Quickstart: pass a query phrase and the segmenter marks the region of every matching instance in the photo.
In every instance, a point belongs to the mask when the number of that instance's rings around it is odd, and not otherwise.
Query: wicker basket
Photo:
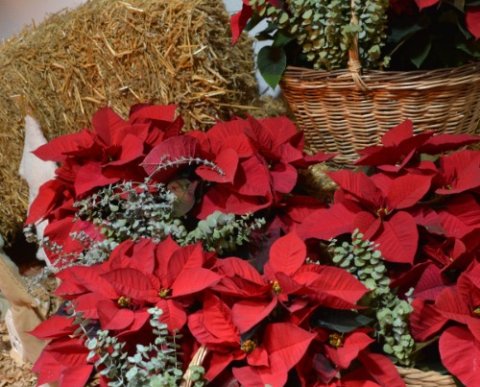
[[[444,375],[434,371],[424,371],[413,368],[396,367],[400,375],[405,382],[406,387],[457,387],[457,386],[453,378],[449,375]],[[201,346],[197,351],[191,361],[189,366],[194,365],[198,366],[202,364],[208,352],[205,346]],[[181,387],[192,387],[194,384],[190,377],[190,373],[187,371],[182,382]]]
[[[337,161],[342,164],[353,164],[357,156],[356,151],[379,142],[381,135],[406,119],[413,120],[416,133],[427,130],[445,133],[476,133],[480,119],[480,62],[466,65],[457,68],[428,71],[397,72],[369,71],[362,72],[358,51],[358,42],[354,42],[349,52],[348,69],[329,72],[302,68],[288,67],[281,81],[282,91],[296,118],[299,128],[303,130],[308,144],[311,149],[338,153]],[[352,15],[352,22],[356,24],[356,16]]]
[[[424,371],[413,368],[407,368],[397,367],[398,372],[404,381],[407,387],[458,387],[454,380],[452,376],[448,375],[444,375],[434,371]]]

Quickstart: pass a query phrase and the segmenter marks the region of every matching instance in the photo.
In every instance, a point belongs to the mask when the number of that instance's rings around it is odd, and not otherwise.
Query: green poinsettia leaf
[[[423,27],[418,24],[413,24],[402,28],[393,28],[391,33],[388,38],[392,43],[397,43],[402,42],[407,39],[413,36],[414,34],[423,29]]]
[[[420,68],[427,58],[432,48],[432,44],[430,40],[428,40],[425,45],[418,46],[418,50],[410,59],[413,64],[418,68]]]
[[[480,60],[480,41],[475,42],[463,43],[457,45],[457,49],[479,60]]]
[[[453,6],[459,10],[459,11],[464,12],[465,8],[465,0],[454,0],[451,2]]]
[[[258,68],[262,76],[265,80],[269,86],[273,88],[277,86],[285,70],[287,62],[285,51],[280,47],[265,46],[259,51],[258,56]]]
[[[425,342],[416,342],[415,345],[413,353],[419,353],[426,348],[431,345],[437,342],[438,342],[439,336],[436,336]]]
[[[372,318],[362,315],[355,311],[349,310],[342,310],[323,308],[318,310],[312,318],[312,323],[316,326],[333,330],[340,333],[349,333],[360,327],[366,326],[375,321]]]
[[[462,20],[458,19],[457,22],[457,26],[462,35],[465,39],[470,40],[472,35],[470,33],[466,28]],[[464,42],[463,42],[464,44],[466,43]]]

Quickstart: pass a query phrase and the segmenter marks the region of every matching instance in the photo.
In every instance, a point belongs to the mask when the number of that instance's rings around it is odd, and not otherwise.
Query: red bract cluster
[[[439,347],[442,362],[449,371],[460,379],[466,386],[477,386],[480,382],[480,376],[475,371],[480,358],[480,264],[476,262],[460,275],[456,284],[448,284],[438,271],[433,270],[418,284],[423,287],[422,292],[415,300],[413,305],[415,309],[411,319],[412,332],[418,340],[423,341],[429,340],[434,336],[440,334]]]
[[[263,276],[247,262],[238,258],[219,259],[211,253],[205,253],[199,244],[181,248],[170,239],[157,244],[145,239],[135,243],[128,240],[117,247],[105,263],[90,267],[71,267],[58,274],[61,282],[56,294],[71,302],[75,310],[101,329],[107,329],[131,347],[150,336],[147,309],[155,305],[164,311],[162,319],[170,329],[184,333],[184,341],[189,340],[187,348],[206,347],[209,353],[203,365],[206,369],[206,378],[210,381],[228,380],[233,377],[244,386],[255,386],[269,384],[276,387],[286,385],[290,370],[295,369],[303,385],[325,385],[317,380],[334,383],[341,370],[350,370],[352,362],[357,361],[364,364],[374,363],[384,368],[378,373],[372,367],[362,371],[356,364],[347,380],[351,380],[350,386],[361,385],[362,381],[373,380],[382,385],[403,385],[394,368],[387,358],[370,352],[369,347],[373,340],[361,329],[344,337],[311,324],[311,315],[320,308],[352,310],[367,290],[358,280],[342,269],[306,263],[306,246],[293,232],[273,243]],[[39,383],[58,381],[65,386],[82,386],[91,374],[93,367],[87,360],[87,351],[80,340],[70,338],[76,328],[71,318],[55,315],[35,329],[33,334],[42,339],[52,339],[33,368],[39,373]],[[187,363],[194,353],[185,353],[183,360]],[[311,368],[315,363],[318,374],[313,376]]]
[[[142,105],[132,108],[129,119],[125,121],[108,108],[98,111],[92,119],[93,130],[85,129],[79,133],[58,137],[34,152],[39,158],[60,163],[55,179],[44,184],[30,209],[26,224],[33,224],[45,218],[49,223],[44,233],[50,241],[62,245],[64,253],[71,253],[82,248],[79,242],[67,238],[71,232],[86,231],[95,239],[99,237],[89,225],[81,222],[73,222],[75,211],[74,202],[95,192],[98,188],[122,181],[142,181],[148,176],[155,182],[170,183],[173,191],[179,175],[202,195],[193,193],[195,206],[188,206],[189,215],[200,220],[217,210],[240,215],[278,206],[284,208],[278,215],[278,224],[283,225],[295,222],[295,207],[302,211],[306,203],[301,197],[290,197],[298,180],[298,168],[328,160],[334,156],[320,153],[310,157],[303,152],[303,135],[297,131],[293,123],[284,117],[257,120],[250,118],[218,123],[205,133],[199,132],[181,133],[183,120],[175,117],[175,106],[158,106]],[[308,206],[322,206],[317,202],[308,200]],[[55,262],[56,256],[50,252],[50,259]]]
[[[107,109],[98,112],[93,121],[95,129],[59,138],[35,151],[39,157],[60,162],[56,179],[44,185],[31,209],[28,223],[48,219],[47,235],[67,252],[80,251],[86,247],[69,237],[72,231],[83,231],[94,241],[105,237],[91,222],[75,219],[74,202],[98,191],[99,187],[122,181],[161,183],[181,196],[180,178],[189,182],[189,203],[181,208],[181,216],[194,224],[217,211],[242,215],[249,213],[265,216],[267,222],[262,244],[247,247],[248,253],[224,257],[205,251],[200,243],[180,247],[170,236],[162,241],[143,237],[120,241],[105,261],[91,266],[71,266],[57,273],[60,284],[55,293],[70,305],[34,329],[33,335],[50,341],[35,365],[39,384],[57,381],[63,386],[83,386],[97,369],[84,342],[99,330],[107,330],[133,355],[136,344],[148,344],[153,338],[149,309],[154,306],[162,310],[161,320],[171,333],[181,333],[181,360],[185,369],[199,348],[206,349],[205,378],[214,385],[273,386],[404,386],[391,359],[380,352],[370,302],[373,293],[343,266],[335,267],[324,242],[336,238],[346,241],[357,228],[365,239],[378,244],[387,268],[381,263],[380,272],[388,274],[391,289],[398,289],[398,301],[410,290],[412,300],[411,332],[419,342],[439,337],[440,359],[446,368],[468,386],[476,386],[479,380],[475,370],[480,344],[480,277],[480,151],[457,150],[480,140],[472,135],[435,135],[431,132],[414,135],[412,122],[407,121],[385,134],[381,144],[361,151],[358,171],[339,170],[328,173],[338,187],[329,206],[303,194],[298,184],[298,169],[332,158],[324,154],[309,156],[303,152],[303,137],[286,117],[258,120],[251,118],[217,123],[207,132],[180,133],[181,124],[172,107],[141,106],[134,109],[126,122]],[[89,322],[82,335],[78,336],[78,316]],[[110,381],[103,375],[100,382],[105,385]]]
[[[93,117],[92,122],[93,130],[85,129],[79,133],[61,136],[38,148],[34,153],[39,159],[60,162],[60,166],[56,171],[57,178],[41,186],[38,196],[30,208],[26,223],[33,223],[43,218],[54,219],[63,219],[66,215],[74,212],[73,201],[96,188],[124,180],[141,181],[146,175],[139,163],[153,148],[171,137],[179,136],[184,120],[175,117],[175,105],[161,106],[138,105],[131,110],[129,119],[125,121],[109,108],[100,109]]]
[[[339,187],[331,207],[312,212],[298,229],[298,234],[304,238],[328,239],[359,229],[366,238],[377,243],[386,261],[391,262],[392,288],[414,289],[412,324],[414,338],[423,342],[441,332],[440,355],[445,367],[468,386],[478,385],[478,376],[472,363],[479,359],[471,354],[479,352],[477,338],[480,324],[478,289],[478,261],[480,257],[480,152],[471,150],[455,150],[479,141],[480,137],[471,135],[435,135],[431,132],[414,135],[412,122],[406,121],[384,135],[381,145],[370,147],[362,151],[357,164],[368,167],[363,171],[340,170],[329,174]]]

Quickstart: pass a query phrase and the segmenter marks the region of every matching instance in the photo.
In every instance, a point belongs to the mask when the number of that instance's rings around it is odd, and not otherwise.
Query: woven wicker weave
[[[443,375],[437,372],[433,371],[423,371],[413,368],[405,368],[397,367],[398,372],[405,382],[406,387],[457,387],[456,383],[450,375]]]
[[[381,135],[406,119],[412,119],[417,133],[428,130],[445,133],[476,133],[480,119],[480,62],[466,65],[457,68],[404,72],[364,71],[362,74],[358,53],[358,45],[355,41],[350,51],[348,69],[329,72],[302,68],[288,67],[281,81],[282,91],[296,118],[299,128],[303,130],[309,146],[313,149],[340,153],[336,161],[345,164],[352,164],[357,156],[356,151],[379,142]],[[357,22],[354,14],[351,22]]]

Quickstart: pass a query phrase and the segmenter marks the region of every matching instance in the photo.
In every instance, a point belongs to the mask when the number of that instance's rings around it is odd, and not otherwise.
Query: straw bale
[[[186,128],[206,128],[218,119],[226,119],[232,114],[241,115],[247,111],[254,115],[259,111],[250,42],[244,40],[232,48],[228,28],[228,17],[220,0],[130,0],[126,1],[92,0],[79,8],[53,15],[36,27],[29,27],[19,35],[3,43],[0,47],[0,231],[9,241],[20,228],[25,215],[28,195],[25,184],[20,181],[17,172],[23,144],[23,109],[12,101],[19,96],[39,121],[48,139],[89,126],[92,112],[105,105],[111,105],[120,115],[127,116],[130,105],[141,102],[160,103],[177,103],[186,122]]]

